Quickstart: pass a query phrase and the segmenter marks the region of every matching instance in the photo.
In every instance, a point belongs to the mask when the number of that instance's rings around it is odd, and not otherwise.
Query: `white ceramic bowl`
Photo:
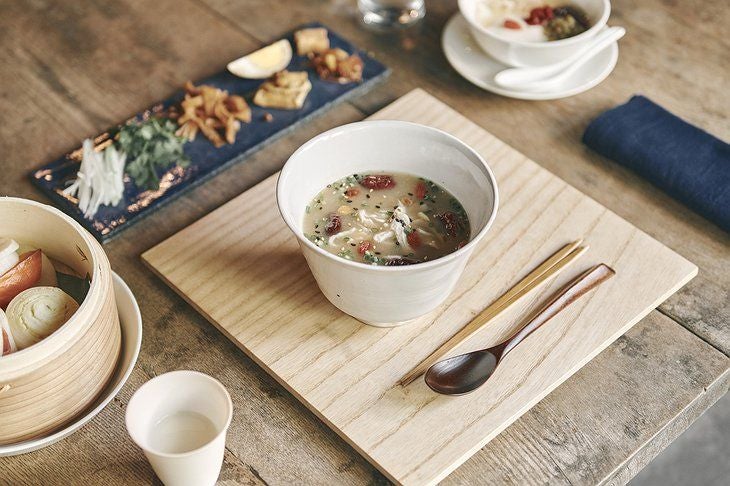
[[[493,173],[479,154],[458,139],[440,130],[412,123],[397,121],[369,121],[349,124],[325,132],[306,143],[291,156],[280,173],[277,189],[277,200],[282,217],[298,239],[301,249],[320,288],[329,301],[346,313],[368,324],[379,326],[398,325],[426,314],[440,305],[452,291],[476,245],[484,236],[495,218],[498,205],[498,193]],[[387,171],[409,173],[427,178],[444,187],[461,202],[467,213],[471,226],[471,240],[459,250],[433,261],[400,267],[373,266],[341,258],[315,245],[303,235],[302,225],[306,206],[327,184],[353,173],[366,173],[370,171]]]
[[[501,37],[488,29],[477,20],[476,12],[477,4],[484,0],[459,0],[458,4],[461,13],[466,19],[475,40],[485,52],[502,63],[512,66],[542,66],[557,62],[571,55],[604,28],[610,15],[611,6],[609,0],[566,0],[565,4],[573,4],[583,9],[589,18],[592,24],[588,30],[576,36],[561,40],[541,42],[531,42],[511,40]]]

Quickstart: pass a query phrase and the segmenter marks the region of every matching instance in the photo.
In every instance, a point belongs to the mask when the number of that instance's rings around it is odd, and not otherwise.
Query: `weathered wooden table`
[[[218,377],[230,391],[236,405],[221,482],[260,484],[353,484],[386,482],[380,474],[143,266],[138,255],[279,169],[288,155],[301,143],[327,128],[361,119],[414,87],[426,88],[477,123],[701,267],[698,276],[452,474],[446,483],[586,484],[626,482],[728,390],[730,361],[730,236],[626,170],[590,152],[579,141],[587,122],[600,112],[639,92],[721,138],[730,139],[730,97],[726,96],[730,43],[724,32],[730,18],[725,2],[614,1],[611,23],[627,27],[616,71],[597,88],[572,98],[549,102],[524,102],[491,95],[467,83],[449,67],[440,49],[440,33],[457,2],[429,2],[427,18],[420,26],[401,34],[374,34],[357,25],[354,0],[317,1],[135,0],[54,2],[0,2],[0,194],[43,200],[26,179],[27,171],[174,91],[186,80],[213,74],[229,61],[305,21],[320,20],[372,52],[394,70],[390,79],[371,93],[332,110],[170,204],[105,246],[115,270],[128,282],[140,302],[144,321],[144,342],[139,362],[130,380],[113,403],[81,431],[47,449],[15,458],[0,458],[0,484],[96,484],[147,483],[156,481],[142,454],[125,434],[123,410],[133,391],[152,376],[178,368],[197,369]]]

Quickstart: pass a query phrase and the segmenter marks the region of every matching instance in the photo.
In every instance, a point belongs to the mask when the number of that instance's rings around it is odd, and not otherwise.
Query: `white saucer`
[[[618,56],[618,44],[615,42],[602,51],[564,82],[559,88],[546,92],[523,91],[510,89],[497,85],[494,81],[494,75],[501,70],[508,67],[492,58],[482,51],[472,36],[467,22],[461,14],[457,12],[447,23],[442,35],[442,47],[449,63],[461,76],[482,89],[507,97],[528,100],[550,100],[562,98],[578,94],[594,87],[606,78],[612,71],[616,64]]]
[[[50,435],[40,438],[9,445],[0,446],[0,457],[16,455],[31,452],[50,445],[72,434],[96,416],[118,393],[130,375],[137,360],[141,346],[142,332],[142,317],[136,299],[129,288],[120,276],[114,273],[113,277],[115,296],[121,325],[122,345],[119,365],[106,389],[93,405],[85,412],[64,428]]]

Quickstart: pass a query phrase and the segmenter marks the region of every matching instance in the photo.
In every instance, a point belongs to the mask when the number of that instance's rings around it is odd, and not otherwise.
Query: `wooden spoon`
[[[613,276],[615,272],[605,264],[598,264],[577,277],[561,289],[518,330],[509,338],[496,346],[456,356],[440,361],[429,368],[425,376],[425,381],[430,388],[439,393],[450,395],[461,395],[475,390],[486,382],[507,354],[534,331],[580,297]]]

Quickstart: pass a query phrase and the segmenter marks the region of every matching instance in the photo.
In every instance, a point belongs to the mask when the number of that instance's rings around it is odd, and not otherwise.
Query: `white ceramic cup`
[[[543,66],[555,63],[568,57],[577,51],[588,41],[604,28],[610,15],[611,7],[609,0],[571,0],[565,4],[573,4],[583,9],[593,25],[584,32],[575,36],[560,40],[540,42],[519,41],[503,38],[488,29],[478,21],[476,11],[478,4],[485,0],[459,0],[458,4],[461,13],[467,21],[474,39],[486,53],[502,63],[512,66],[521,67]]]
[[[131,438],[143,451],[160,480],[167,486],[208,486],[216,483],[223,462],[226,434],[232,418],[233,406],[228,392],[219,381],[201,372],[181,370],[163,374],[148,381],[137,390],[126,407],[126,427]],[[160,423],[180,415],[184,416],[203,417],[210,422],[203,422],[210,427],[210,439],[191,450],[178,450],[168,446],[160,447],[160,439],[154,435],[160,433]],[[183,422],[184,426],[178,428],[188,440],[193,432],[184,428],[199,425],[198,423]],[[178,435],[178,431],[165,427],[165,431]],[[194,433],[198,434],[199,426]]]
[[[326,298],[344,312],[368,324],[379,326],[398,325],[426,314],[440,305],[452,291],[475,247],[484,236],[495,218],[498,204],[498,193],[494,175],[480,155],[460,140],[440,130],[412,123],[397,121],[367,121],[344,125],[321,134],[303,145],[289,159],[280,173],[277,188],[277,201],[283,219],[296,236],[313,275]],[[461,202],[469,218],[471,229],[471,240],[457,251],[429,262],[406,266],[374,266],[343,259],[317,246],[304,236],[302,226],[306,206],[328,184],[354,173],[364,174],[370,171],[387,171],[407,173],[427,178],[442,186]]]

